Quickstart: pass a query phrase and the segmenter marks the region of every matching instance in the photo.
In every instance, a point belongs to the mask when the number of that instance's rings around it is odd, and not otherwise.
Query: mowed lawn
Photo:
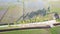
[[[29,29],[25,30],[18,30],[5,32],[1,32],[0,34],[60,34],[60,26],[59,26],[57,27],[56,27],[48,29],[33,29],[27,30]]]
[[[1,34],[50,34],[50,32],[44,29],[32,29],[28,30],[19,30],[7,32],[0,33]]]
[[[56,26],[58,27],[51,28],[50,31],[52,34],[60,34],[60,26]]]

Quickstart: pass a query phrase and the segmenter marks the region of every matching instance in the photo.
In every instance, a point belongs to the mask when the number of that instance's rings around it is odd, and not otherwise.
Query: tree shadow
[[[41,10],[33,11],[29,14],[29,11],[27,14],[23,16],[23,14],[17,21],[17,22],[22,18],[24,18],[24,20],[28,19],[35,18],[35,16],[39,15],[37,16],[41,15],[39,16],[45,16],[46,14],[46,10],[44,9]]]

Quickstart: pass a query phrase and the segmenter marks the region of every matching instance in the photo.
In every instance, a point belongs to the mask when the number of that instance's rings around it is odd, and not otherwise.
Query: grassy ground
[[[60,22],[60,19],[56,19],[57,22]]]
[[[51,33],[44,29],[32,29],[30,30],[21,30],[13,31],[1,33],[2,34],[49,34]]]
[[[60,34],[60,26],[52,28],[50,30],[52,34]]]

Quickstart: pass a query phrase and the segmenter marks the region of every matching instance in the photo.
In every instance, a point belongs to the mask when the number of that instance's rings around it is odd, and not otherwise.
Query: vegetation
[[[3,7],[0,7],[0,11],[4,9]]]
[[[51,33],[44,29],[32,29],[30,30],[19,30],[7,32],[1,33],[0,34],[49,34]]]
[[[57,22],[60,22],[60,19],[56,19]]]
[[[23,24],[28,23],[40,22],[51,20],[54,18],[50,17],[52,14],[48,14],[43,17],[44,16],[38,16],[34,18],[26,20],[22,21],[24,20],[20,21],[16,22],[22,24],[25,23]]]
[[[51,20],[53,19],[52,16],[52,14],[49,14],[47,13],[51,11],[49,10],[50,8],[49,6],[47,10],[43,8],[43,9],[31,12],[29,15],[27,15],[26,14],[25,19],[26,17],[27,16],[31,19],[26,20],[28,19],[24,20],[21,21],[19,20],[16,22],[21,24],[24,23],[29,23],[40,22]],[[50,18],[50,16],[51,16],[51,17]]]
[[[56,26],[56,27],[50,29],[51,33],[54,34],[60,34],[60,26]]]

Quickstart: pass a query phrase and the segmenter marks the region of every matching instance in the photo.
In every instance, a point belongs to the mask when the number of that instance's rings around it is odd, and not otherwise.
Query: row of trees
[[[50,7],[46,8],[48,9],[43,8],[43,9],[31,12],[30,15],[28,12],[25,16],[21,16],[24,17],[24,19],[25,20],[20,21],[21,17],[15,22],[23,22],[21,23],[26,22],[24,23],[29,22],[27,23],[32,22],[37,22],[41,21],[39,18],[41,17],[38,17],[38,20],[37,17],[37,16],[41,15],[39,16],[43,16],[43,17],[50,11]],[[28,17],[28,21],[27,19],[25,19],[27,17]],[[42,22],[43,21],[45,20],[42,20]],[[36,16],[36,17],[35,18],[35,16]]]
[[[23,22],[27,21],[28,22],[37,22],[42,21],[38,19],[38,21],[36,16],[34,19],[30,19],[30,18],[34,18],[33,17],[38,15],[45,16],[47,14],[47,10],[44,8],[41,10],[39,10],[32,12],[28,15],[29,19],[30,20],[23,20],[20,22],[24,21]],[[6,14],[9,8],[9,6],[6,11],[1,18],[0,21],[0,23]],[[19,19],[15,22],[13,23],[15,24],[21,19]],[[50,7],[48,7],[48,11],[50,11]],[[25,18],[27,16],[22,16]],[[33,14],[34,14],[34,15],[33,16]],[[38,18],[39,18],[39,17],[38,16]],[[9,23],[8,24],[9,26]]]

